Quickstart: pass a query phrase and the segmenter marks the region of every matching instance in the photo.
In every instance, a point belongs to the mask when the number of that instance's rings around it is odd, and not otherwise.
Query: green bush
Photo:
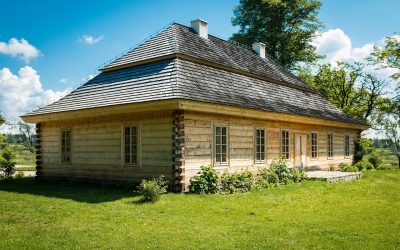
[[[165,181],[164,180],[163,176],[159,177],[160,178],[149,180],[142,180],[142,181],[139,187],[139,192],[143,197],[143,201],[155,202],[159,200],[162,194],[166,193],[167,189],[167,182]]]
[[[14,150],[9,147],[7,147],[2,151],[0,161],[0,167],[2,170],[4,178],[8,178],[12,176],[15,172],[15,168],[16,162],[15,163],[16,154]]]
[[[220,182],[220,186],[219,186],[221,193],[225,193],[246,192],[251,190],[252,189],[255,182],[255,179],[253,173],[247,170],[240,173],[229,173],[229,171],[223,171],[225,172],[221,175]]]
[[[19,179],[24,177],[24,173],[21,171],[17,171],[17,172],[14,177],[14,178]]]
[[[345,172],[356,172],[359,170],[354,166],[349,165],[351,164],[345,163],[341,163],[339,164],[340,170],[340,171]]]
[[[377,169],[381,166],[382,166],[385,156],[383,152],[374,151],[367,155],[366,157],[369,162],[373,165],[375,169]]]
[[[305,173],[304,169],[298,168],[294,168],[292,171],[292,176],[291,176],[293,181],[296,183],[298,183],[306,179],[307,179],[306,173]]]
[[[327,170],[331,171],[335,171],[335,167],[334,164],[330,164],[329,167],[329,169]]]
[[[363,171],[370,170],[374,169],[374,166],[368,161],[364,159],[360,161],[353,165],[358,171]]]
[[[213,167],[214,166],[208,165],[210,166],[203,166],[201,167],[201,171],[197,175],[190,178],[189,185],[189,191],[193,193],[206,194],[217,193],[219,188],[219,176],[217,172]]]
[[[272,162],[270,167],[269,170],[270,173],[274,173],[278,176],[279,182],[283,182],[281,181],[286,177],[291,178],[291,173],[288,168],[286,160],[282,159],[280,159],[280,160]]]
[[[382,165],[379,166],[375,169],[380,170],[391,170],[394,168],[392,167],[391,166],[382,164]]]

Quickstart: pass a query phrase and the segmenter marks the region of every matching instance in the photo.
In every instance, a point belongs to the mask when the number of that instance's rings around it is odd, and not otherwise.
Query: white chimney
[[[208,22],[204,20],[198,19],[191,21],[191,26],[198,35],[203,38],[208,39]]]
[[[265,58],[265,44],[260,42],[259,42],[252,44],[252,48],[261,58]]]

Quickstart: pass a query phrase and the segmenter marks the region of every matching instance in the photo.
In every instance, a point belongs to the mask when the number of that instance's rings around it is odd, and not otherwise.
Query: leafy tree
[[[390,76],[397,81],[397,87],[395,92],[389,103],[384,104],[382,110],[378,115],[377,121],[380,126],[380,130],[384,133],[388,142],[388,145],[393,155],[397,156],[400,168],[400,38],[397,36],[390,36],[385,39],[384,48],[374,47],[374,50],[367,59],[371,64],[375,65],[379,68],[389,68],[396,69],[395,73]]]
[[[5,119],[2,115],[0,111],[0,126],[5,123]]]
[[[322,26],[321,22],[318,20],[317,15],[322,4],[317,0],[240,0],[240,4],[234,8],[234,16],[232,19],[232,25],[240,27],[239,31],[233,35],[230,39],[237,42],[251,46],[255,42],[262,42],[266,44],[266,52],[288,69],[295,69],[297,62],[313,62],[323,57],[316,54],[316,48],[310,43],[317,34],[317,32]]]
[[[15,172],[15,168],[16,162],[15,163],[16,154],[14,150],[10,147],[6,147],[1,153],[0,166],[2,170],[4,177],[7,178],[11,177]]]
[[[367,59],[373,64],[381,68],[391,68],[399,70],[391,76],[393,79],[400,80],[400,37],[396,36],[390,36],[385,38],[385,44],[384,48],[379,48],[378,46],[374,46],[374,50],[371,54]],[[399,35],[400,33],[396,33]]]
[[[394,99],[390,103],[390,104],[385,107],[386,109],[382,111],[378,117],[378,121],[379,127],[386,137],[389,148],[392,154],[398,158],[398,163],[400,168],[400,103]]]
[[[2,134],[0,134],[0,149],[4,148],[6,144],[6,137]],[[1,113],[0,114],[0,126],[5,123],[5,120]]]
[[[351,64],[342,62],[338,62],[336,67],[329,64],[320,65],[316,74],[312,73],[310,68],[305,67],[300,70],[298,76],[316,88],[319,92],[319,93],[344,112],[361,120],[375,120],[374,116],[378,113],[380,106],[387,102],[387,99],[383,97],[385,85],[387,87],[388,82],[380,79],[375,75],[371,73],[365,72],[364,65],[360,63],[355,63]]]
[[[35,146],[35,130],[34,126],[26,123],[20,122],[19,121],[18,126],[19,130],[21,134],[25,147],[32,152],[34,152]]]

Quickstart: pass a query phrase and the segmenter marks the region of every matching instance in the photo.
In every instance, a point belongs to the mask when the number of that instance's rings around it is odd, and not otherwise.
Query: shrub
[[[331,165],[330,163],[329,168],[328,170],[331,171],[335,171],[335,167],[332,163]]]
[[[229,173],[229,171],[223,171],[225,172],[221,175],[220,182],[220,190],[223,194],[224,193],[245,192],[250,191],[253,187],[255,180],[253,174],[249,171],[247,170],[240,173]]]
[[[165,181],[164,180],[163,176],[159,177],[160,178],[149,180],[142,180],[142,181],[139,187],[139,192],[143,197],[143,201],[155,202],[159,200],[162,194],[166,193],[167,189],[167,182]]]
[[[285,177],[287,177],[291,178],[291,174],[288,168],[286,160],[282,159],[281,159],[277,161],[273,161],[270,167],[269,172],[271,173],[275,173],[278,177],[280,183]]]
[[[375,169],[380,170],[391,170],[394,168],[388,165],[381,165],[379,166]]]
[[[292,171],[292,180],[296,183],[302,182],[301,181],[306,179],[307,177],[305,172],[304,169],[298,168],[294,168]]]
[[[362,171],[375,169],[374,168],[374,166],[368,161],[364,159],[361,161],[360,161],[353,165],[358,171]]]
[[[340,171],[345,172],[356,172],[359,170],[355,167],[350,165],[351,164],[345,163],[340,163],[339,166],[340,167]]]
[[[25,177],[24,176],[24,175],[23,171],[17,171],[14,177],[15,178],[17,179]]]
[[[217,172],[213,167],[214,166],[208,165],[210,166],[203,166],[201,167],[201,171],[197,175],[190,178],[189,185],[189,191],[194,193],[207,194],[216,193],[218,192],[219,180],[219,176]]]
[[[374,151],[373,152],[366,156],[367,160],[373,165],[375,169],[380,168],[378,167],[382,166],[385,156],[382,152]]]
[[[2,152],[0,162],[0,166],[3,172],[3,176],[6,178],[8,178],[12,176],[15,172],[15,167],[16,163],[15,160],[16,156],[15,151],[14,152],[11,148],[7,147]]]

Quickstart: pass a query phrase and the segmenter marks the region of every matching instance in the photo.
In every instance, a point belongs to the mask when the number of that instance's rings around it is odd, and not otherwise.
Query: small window
[[[346,158],[350,156],[350,139],[349,135],[345,135],[344,138],[344,155]]]
[[[71,131],[69,130],[63,130],[61,134],[61,162],[64,163],[71,163]]]
[[[137,164],[138,162],[138,131],[137,126],[128,126],[124,128],[124,159],[125,164]]]
[[[265,129],[263,128],[256,128],[255,131],[255,153],[256,163],[264,163],[265,161]]]
[[[312,159],[316,159],[318,156],[318,138],[317,133],[313,132],[315,133],[311,133],[311,157]]]
[[[227,142],[227,126],[215,126],[215,132],[214,130],[215,140],[215,163],[218,164],[226,164],[227,162],[228,143]]]
[[[288,160],[290,155],[289,154],[289,131],[287,130],[282,130],[281,133],[281,155],[283,159],[287,159]]]
[[[328,148],[327,147],[328,154],[328,159],[332,159],[333,157],[333,135],[332,133],[328,133],[327,138],[327,142],[328,146],[327,144]]]

